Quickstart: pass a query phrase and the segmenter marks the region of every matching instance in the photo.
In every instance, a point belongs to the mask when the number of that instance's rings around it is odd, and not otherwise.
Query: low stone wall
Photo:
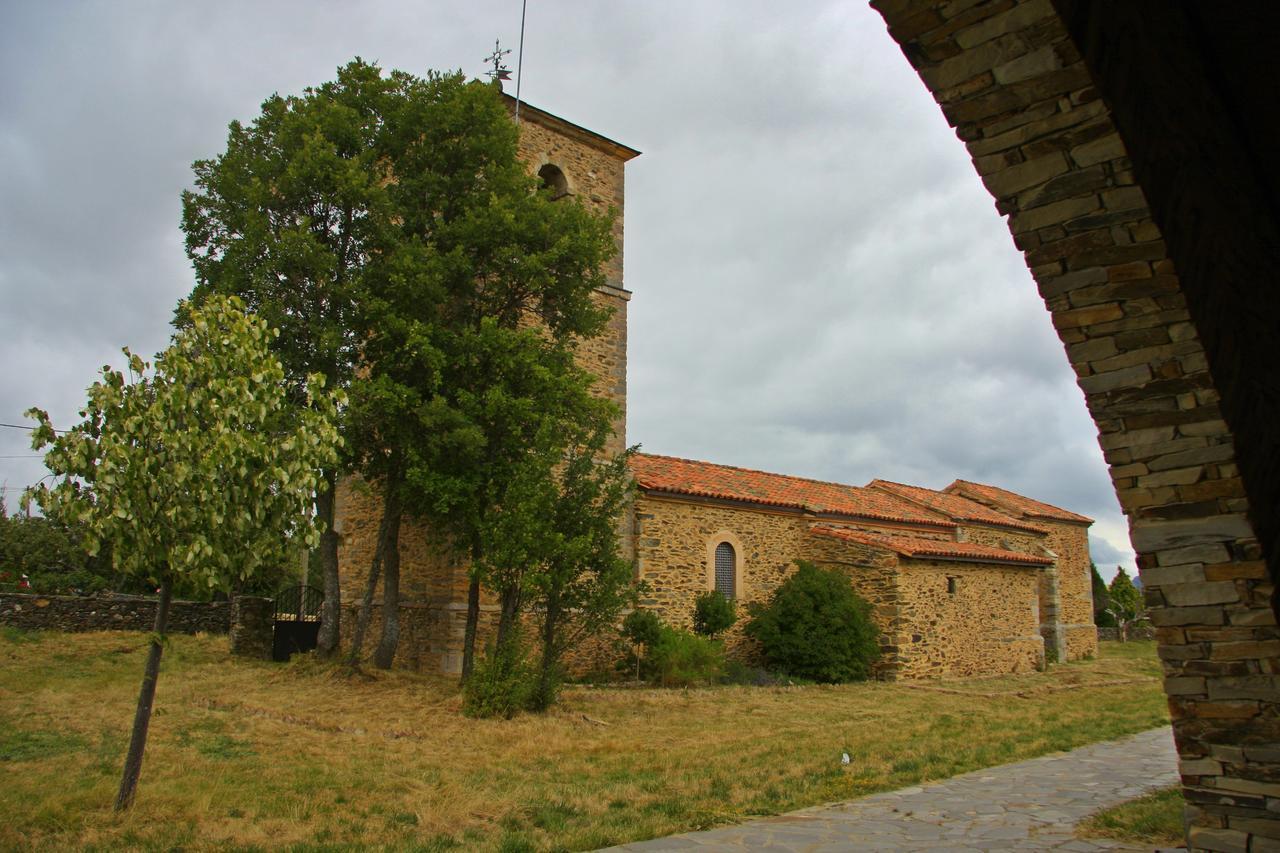
[[[154,627],[157,599],[153,597],[118,595],[88,596],[89,597],[0,593],[0,623],[21,628],[75,632],[110,630],[151,631]],[[176,600],[171,603],[168,631],[175,633],[193,634],[198,632],[227,634],[231,623],[231,603],[226,601],[216,602],[196,602]]]

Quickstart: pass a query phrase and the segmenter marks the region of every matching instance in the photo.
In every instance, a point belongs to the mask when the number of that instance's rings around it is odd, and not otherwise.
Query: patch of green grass
[[[201,755],[211,758],[225,760],[233,760],[258,755],[249,742],[235,738],[229,735],[219,734],[203,740],[198,743],[196,748]]]
[[[86,741],[79,735],[56,731],[3,728],[0,732],[0,762],[23,762],[40,760],[76,751],[85,747]]]
[[[5,625],[0,627],[0,640],[14,644],[37,644],[41,642],[43,638],[42,633],[38,631],[25,629],[14,626]]]
[[[1162,846],[1181,845],[1184,840],[1182,819],[1184,803],[1180,788],[1174,786],[1121,804],[1093,815],[1077,827],[1077,834],[1088,837],[1102,837],[1149,846]]]
[[[521,833],[513,833],[509,832],[500,838],[498,846],[499,853],[534,853],[537,848],[533,841],[528,837]]]

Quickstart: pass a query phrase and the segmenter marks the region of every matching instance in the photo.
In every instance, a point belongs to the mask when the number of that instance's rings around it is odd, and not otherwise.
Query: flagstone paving
[[[973,772],[942,781],[727,827],[628,844],[610,849],[621,851],[732,851],[760,849],[782,851],[913,851],[1062,850],[1066,851],[1151,850],[1099,839],[1082,840],[1074,836],[1074,825],[1093,812],[1178,782],[1176,754],[1170,728],[1160,728],[1119,740]]]

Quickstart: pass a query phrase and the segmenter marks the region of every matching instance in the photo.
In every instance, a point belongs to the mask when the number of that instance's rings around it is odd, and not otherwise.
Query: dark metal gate
[[[285,588],[278,593],[275,600],[272,658],[276,661],[287,661],[293,653],[310,651],[316,648],[320,621],[320,614],[324,599],[322,591],[313,587],[300,585]]]

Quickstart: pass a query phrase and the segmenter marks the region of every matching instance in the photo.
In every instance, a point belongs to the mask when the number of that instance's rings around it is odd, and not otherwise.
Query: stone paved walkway
[[[917,851],[1056,850],[1081,851],[1142,849],[1107,841],[1075,839],[1072,827],[1084,817],[1103,808],[1177,782],[1176,756],[1170,729],[1161,728],[1118,740],[970,773],[941,781],[838,804],[808,809],[728,827],[629,844],[611,849],[625,851],[733,851],[761,849],[783,851]]]

